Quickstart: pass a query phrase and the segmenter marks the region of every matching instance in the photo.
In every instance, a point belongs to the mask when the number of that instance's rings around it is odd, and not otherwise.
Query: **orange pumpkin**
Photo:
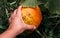
[[[42,14],[40,9],[37,5],[35,8],[29,7],[23,7],[22,10],[22,15],[23,21],[27,24],[36,26],[37,29],[42,20]],[[33,32],[33,29],[32,31],[28,30],[29,31],[25,31],[20,35],[25,36]]]
[[[39,7],[39,6],[34,7],[36,8],[28,7],[23,7],[22,10],[22,16],[23,20],[26,24],[35,25],[38,29],[38,27],[42,20],[42,16],[41,11]]]

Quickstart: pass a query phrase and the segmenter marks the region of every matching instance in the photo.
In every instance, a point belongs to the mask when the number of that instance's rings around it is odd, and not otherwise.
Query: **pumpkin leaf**
[[[21,0],[20,3],[21,6],[26,7],[34,7],[38,5],[39,5],[37,1],[38,0]]]
[[[60,15],[60,0],[48,0],[48,4],[47,5],[49,10],[52,14],[56,14]]]

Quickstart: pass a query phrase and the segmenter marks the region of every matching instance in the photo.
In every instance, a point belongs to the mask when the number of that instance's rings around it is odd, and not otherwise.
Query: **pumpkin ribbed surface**
[[[34,26],[38,27],[42,20],[42,16],[40,8],[37,6],[35,8],[27,7],[23,7],[22,10],[22,15],[23,21],[27,24],[32,25],[36,25]]]

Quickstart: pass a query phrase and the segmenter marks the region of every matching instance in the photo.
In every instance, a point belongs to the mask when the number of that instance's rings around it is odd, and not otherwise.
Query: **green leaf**
[[[34,7],[38,5],[39,5],[37,1],[38,0],[21,0],[20,3],[21,6],[26,7]]]
[[[6,29],[1,25],[0,25],[0,29]]]
[[[48,7],[49,11],[53,14],[57,14],[60,15],[60,0],[49,0],[48,3]]]

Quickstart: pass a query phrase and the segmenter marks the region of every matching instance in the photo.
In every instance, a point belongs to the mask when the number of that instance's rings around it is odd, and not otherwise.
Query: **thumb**
[[[27,30],[32,30],[33,28],[33,30],[37,28],[33,25],[27,25]]]

